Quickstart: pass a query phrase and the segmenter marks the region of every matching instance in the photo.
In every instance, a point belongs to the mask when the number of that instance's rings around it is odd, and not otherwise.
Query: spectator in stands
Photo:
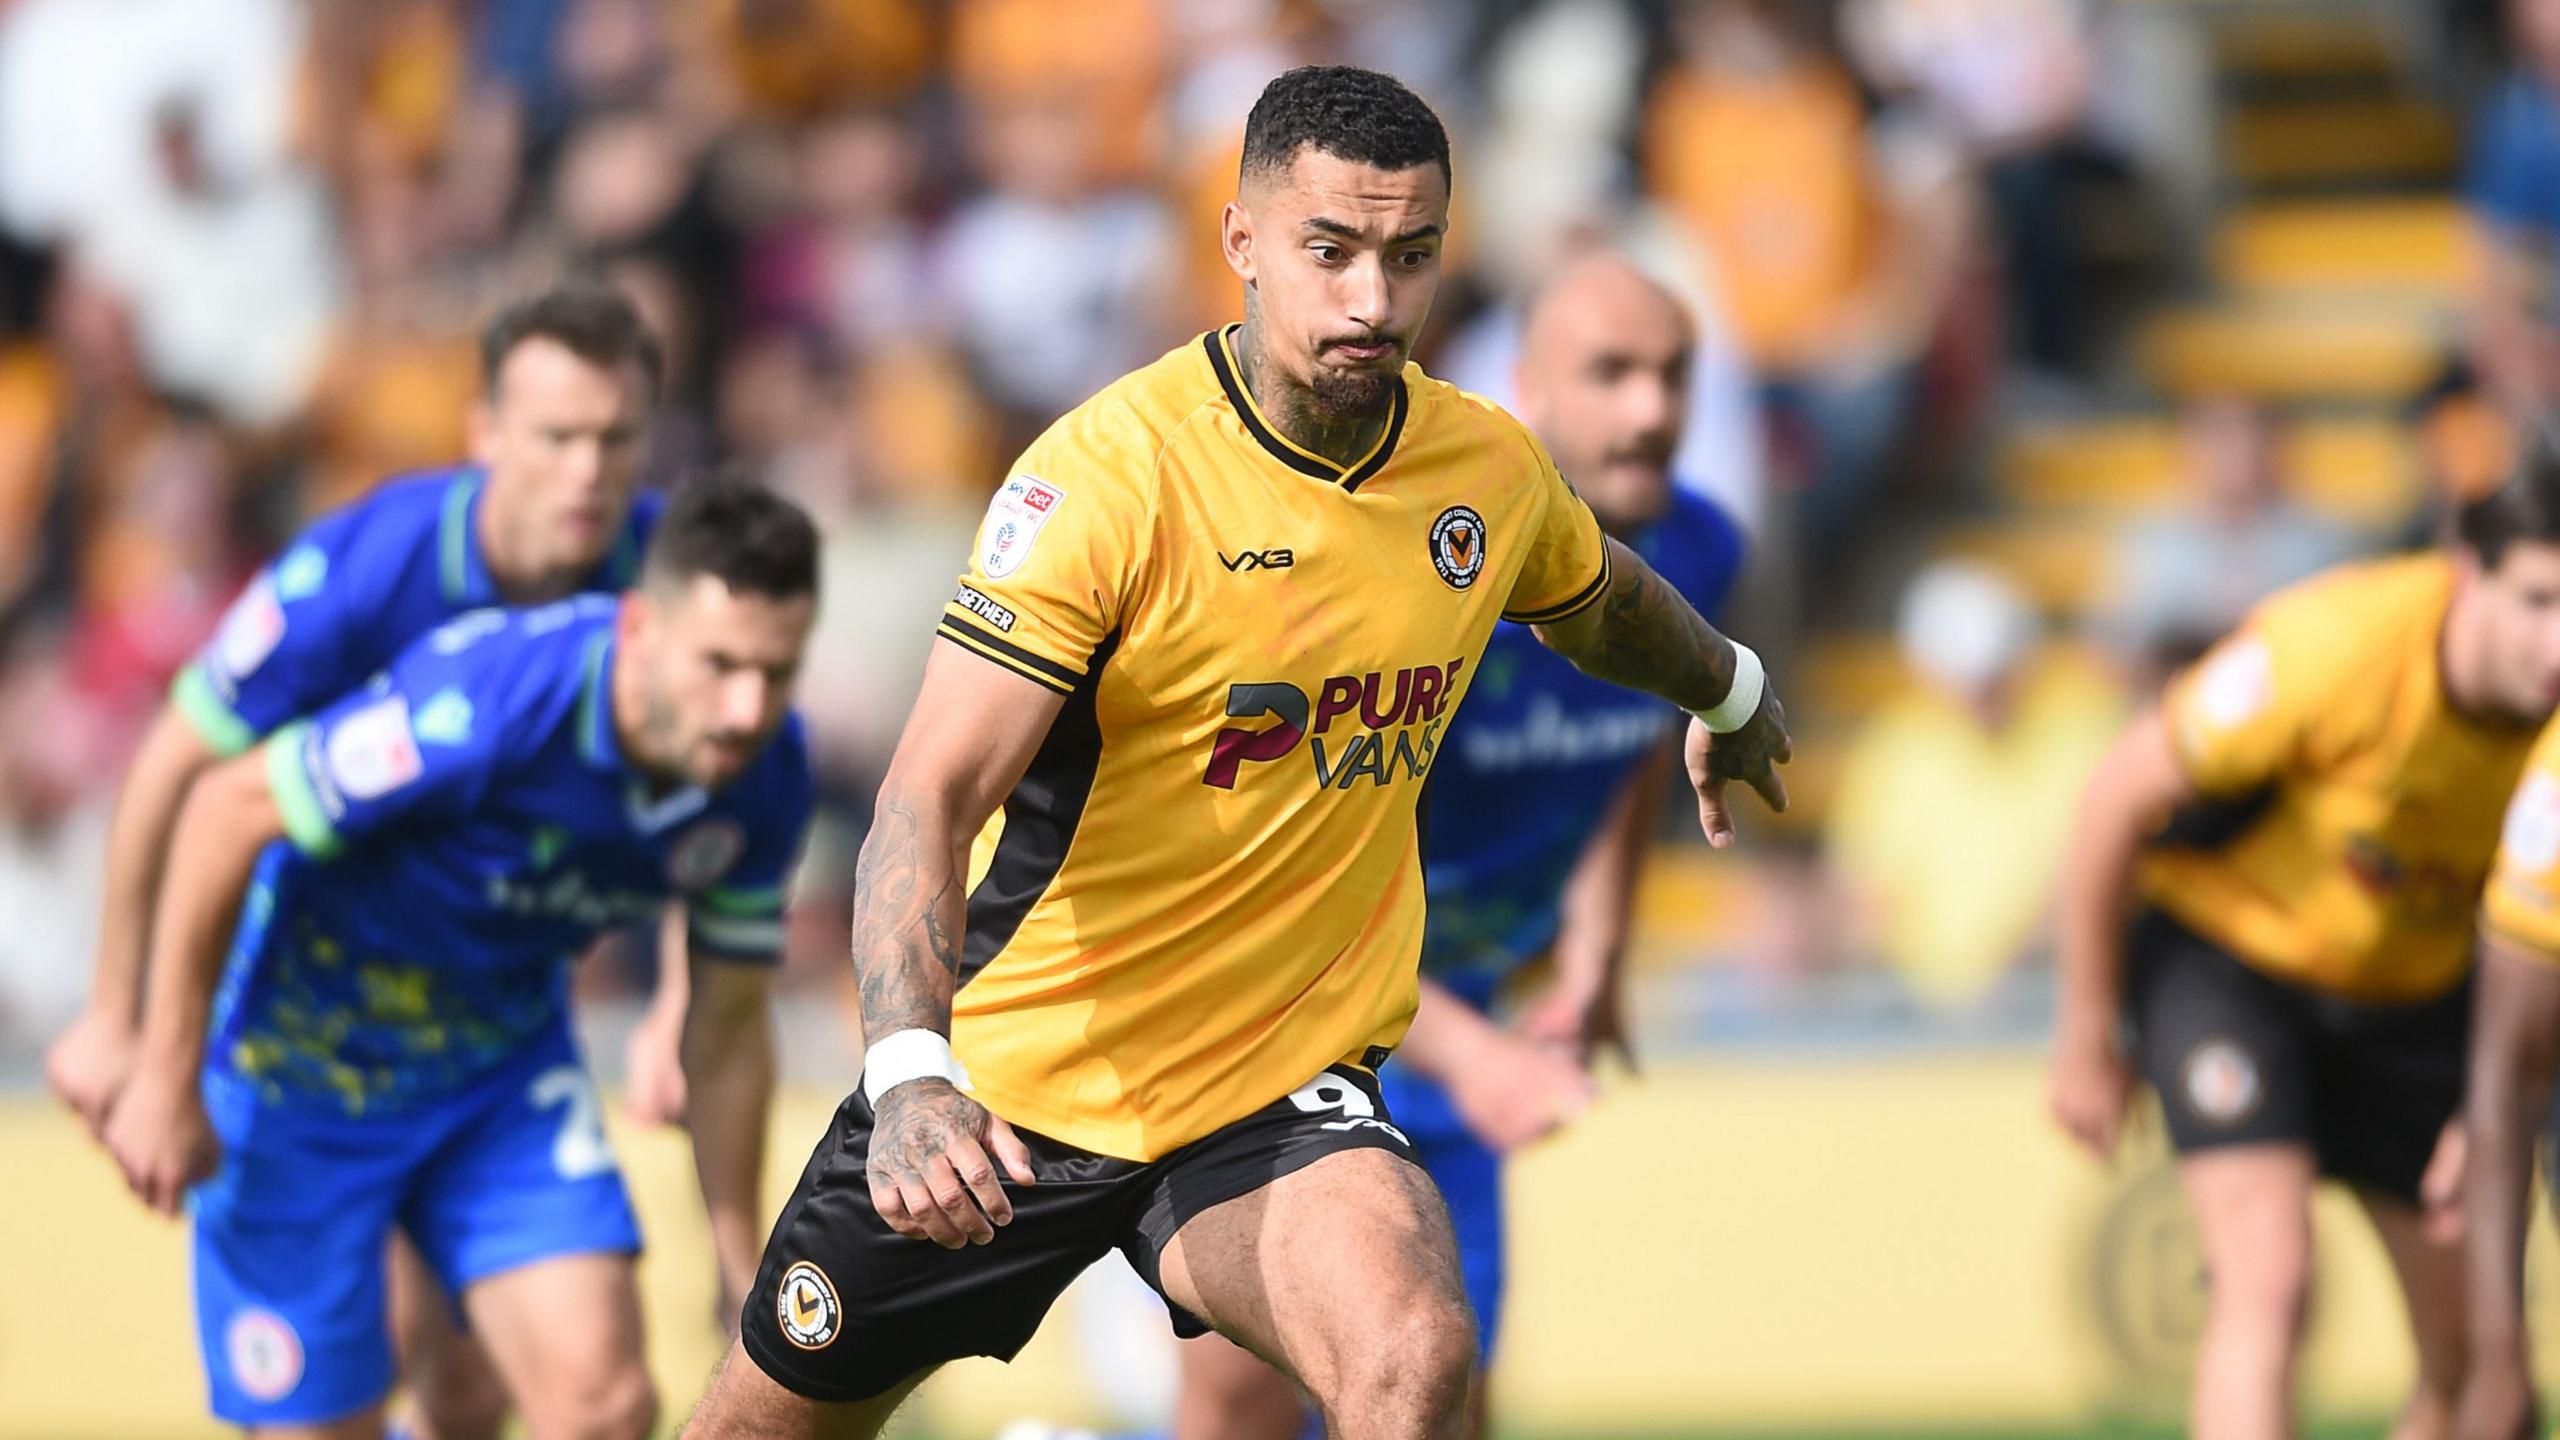
[[[939,271],[951,303],[956,336],[1016,434],[1026,439],[1108,381],[1173,343],[1158,279],[1175,255],[1169,218],[1151,193],[1107,183],[1102,165],[1111,140],[1100,131],[1112,112],[1082,97],[1049,94],[1004,101],[967,117],[973,146],[991,189],[961,206],[942,239]]]
[[[2232,628],[2259,598],[2347,558],[2359,548],[2356,536],[2299,506],[2286,495],[2277,429],[2261,405],[2239,396],[2213,396],[2191,403],[2182,421],[2183,476],[2188,488],[2174,508],[2145,519],[2122,536],[2114,569],[2116,589],[2105,625],[2110,639],[2130,661],[2158,674],[2183,664]]]
[[[1809,554],[1826,555],[1854,536],[1889,449],[1907,419],[1921,358],[1934,335],[1964,248],[1968,205],[1955,156],[1943,146],[1881,144],[1869,131],[1855,84],[1830,51],[1816,9],[1775,0],[1707,0],[1684,10],[1678,32],[1680,60],[1659,82],[1647,118],[1646,188],[1686,223],[1714,258],[1737,335],[1761,380],[1763,395],[1789,449],[1801,455],[1808,489],[1802,537]]]
[[[2049,894],[2081,785],[2121,719],[2120,699],[2092,665],[2034,657],[2040,625],[2024,599],[1998,575],[1963,562],[1942,562],[1922,572],[1904,593],[1897,638],[1917,685],[1867,718],[1851,738],[1825,829],[1825,857],[1867,942],[1926,1007],[1957,1011],[1979,1003],[2043,937]]]
[[[2509,0],[2516,59],[2509,75],[2492,92],[2475,117],[2465,189],[2472,234],[2468,319],[2468,355],[2486,387],[2516,419],[2539,417],[2560,400],[2560,312],[2555,312],[2553,255],[2560,252],[2560,0]]]

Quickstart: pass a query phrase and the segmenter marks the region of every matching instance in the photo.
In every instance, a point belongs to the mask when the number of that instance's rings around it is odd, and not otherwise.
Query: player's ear
[[[1248,285],[1257,279],[1252,218],[1240,199],[1228,201],[1222,212],[1220,236],[1223,255],[1232,270]]]

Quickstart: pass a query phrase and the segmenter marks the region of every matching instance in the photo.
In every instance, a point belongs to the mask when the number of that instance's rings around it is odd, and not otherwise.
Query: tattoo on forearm
[[[1612,541],[1612,585],[1598,607],[1597,623],[1552,629],[1550,641],[1579,668],[1600,679],[1654,693],[1692,710],[1709,708],[1723,699],[1732,682],[1732,654],[1713,627],[1675,590],[1638,557]]]
[[[917,813],[901,799],[884,798],[857,865],[852,942],[852,956],[866,1037],[879,1037],[904,1028],[948,1029],[951,1000],[961,959],[961,886],[950,848],[927,837]]]

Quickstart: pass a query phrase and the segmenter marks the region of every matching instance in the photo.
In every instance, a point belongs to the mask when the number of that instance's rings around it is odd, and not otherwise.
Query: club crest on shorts
[[[1481,515],[1469,506],[1455,505],[1443,511],[1432,526],[1429,537],[1432,562],[1441,579],[1453,589],[1463,591],[1471,587],[1484,567],[1486,555],[1486,531]]]
[[[812,1351],[824,1348],[834,1340],[839,1332],[841,1312],[838,1296],[824,1272],[812,1262],[798,1260],[786,1269],[777,1291],[777,1320],[784,1337],[797,1347]]]
[[[2245,1049],[2229,1039],[2213,1038],[2200,1043],[2187,1055],[2181,1073],[2186,1102],[2191,1111],[2203,1120],[2222,1126],[2236,1125],[2255,1112],[2261,1097],[2261,1081],[2255,1061]]]
[[[235,1312],[225,1329],[225,1350],[233,1378],[243,1393],[260,1402],[272,1402],[288,1396],[297,1386],[304,1370],[304,1348],[294,1328],[276,1312],[262,1307],[248,1307]]]

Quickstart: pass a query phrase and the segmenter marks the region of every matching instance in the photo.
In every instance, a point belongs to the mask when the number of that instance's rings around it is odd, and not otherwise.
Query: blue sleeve
[[[291,843],[314,859],[328,859],[392,826],[452,819],[476,806],[507,761],[512,738],[537,739],[538,722],[507,714],[505,647],[490,640],[506,624],[503,611],[467,613],[410,646],[378,680],[277,731],[265,742],[266,770]]]
[[[2476,115],[2463,189],[2472,209],[2490,220],[2513,227],[2560,231],[2560,193],[2555,193],[2554,166],[2560,166],[2560,144],[2553,143],[2560,126],[2547,97],[2529,81],[2517,76],[2495,90]]]
[[[306,715],[370,677],[347,672],[347,638],[370,620],[378,624],[382,607],[378,591],[393,567],[364,564],[354,550],[361,526],[355,515],[341,512],[316,524],[252,580],[233,602],[210,643],[177,675],[170,702],[217,755],[238,755],[289,720]]]
[[[687,896],[689,942],[694,952],[707,958],[767,964],[778,962],[784,945],[789,883],[805,841],[816,800],[802,728],[795,715],[773,741],[774,751],[757,767],[755,804],[742,817],[748,837],[736,863],[712,884]]]
[[[1718,621],[1740,576],[1745,558],[1747,540],[1741,528],[1716,501],[1694,494],[1676,491],[1674,500],[1682,530],[1680,554],[1666,569],[1666,577],[1701,614],[1711,622]]]

